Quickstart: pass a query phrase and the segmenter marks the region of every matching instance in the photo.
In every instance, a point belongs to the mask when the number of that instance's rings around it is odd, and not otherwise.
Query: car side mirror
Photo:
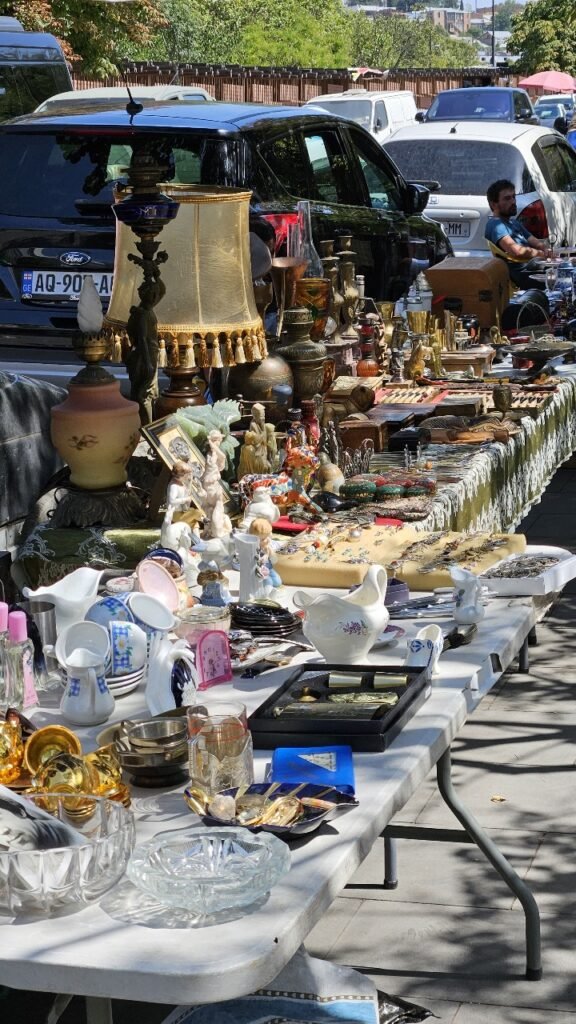
[[[411,182],[407,183],[408,195],[408,200],[406,212],[409,216],[422,213],[427,205],[430,193],[430,189],[421,184]]]
[[[423,123],[425,119],[425,113],[422,111],[418,111],[415,116],[415,121],[419,123]]]
[[[382,123],[380,119],[378,118],[376,118],[375,123],[375,128],[376,130],[380,130],[382,127]]]

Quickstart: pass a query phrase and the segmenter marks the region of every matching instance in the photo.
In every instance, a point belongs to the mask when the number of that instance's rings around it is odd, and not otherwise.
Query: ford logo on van
[[[81,266],[85,265],[91,261],[91,257],[86,253],[75,251],[69,251],[59,256],[59,261],[67,266]]]

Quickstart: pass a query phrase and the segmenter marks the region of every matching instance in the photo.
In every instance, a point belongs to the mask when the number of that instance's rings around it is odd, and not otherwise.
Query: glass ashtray
[[[12,849],[0,851],[0,913],[18,914],[39,912],[48,915],[68,907],[90,903],[104,895],[124,874],[135,840],[135,828],[132,812],[116,801],[87,795],[73,797],[57,794],[26,795],[26,799],[42,809],[48,809],[56,820],[50,842],[55,844],[49,849],[37,848],[44,842],[43,831],[32,818],[23,817]],[[58,821],[75,830],[81,836],[77,845],[58,845]]]
[[[288,847],[275,836],[268,833],[251,834],[241,827],[192,829],[178,834],[164,833],[135,848],[127,868],[127,875],[134,884],[163,903],[205,915],[250,905],[266,894],[289,870],[291,857]]]

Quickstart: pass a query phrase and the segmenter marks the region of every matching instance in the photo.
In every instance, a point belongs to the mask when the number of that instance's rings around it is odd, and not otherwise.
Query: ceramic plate
[[[378,648],[386,646],[395,646],[398,642],[405,634],[405,630],[400,627],[394,626],[389,626],[378,637],[373,646],[374,648]]]
[[[115,698],[123,696],[134,691],[140,684],[142,677],[141,677],[129,682],[119,685],[115,685],[109,681],[108,683],[110,692]]]
[[[178,588],[172,576],[163,566],[151,559],[147,558],[141,561],[137,567],[136,574],[140,591],[145,594],[156,598],[171,612],[176,611],[179,605],[180,595]]]

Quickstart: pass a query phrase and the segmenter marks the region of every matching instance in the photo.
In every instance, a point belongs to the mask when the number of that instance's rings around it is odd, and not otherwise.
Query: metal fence
[[[518,76],[505,68],[484,67],[463,69],[394,69],[386,72],[366,74],[356,77],[354,71],[347,69],[312,69],[157,63],[130,63],[123,68],[125,79],[119,76],[102,79],[94,79],[83,74],[81,65],[77,65],[73,73],[75,88],[83,88],[106,85],[113,86],[124,84],[157,85],[164,84],[197,85],[206,89],[218,100],[233,102],[253,102],[267,104],[299,105],[321,93],[336,92],[356,87],[371,90],[411,90],[414,94],[418,108],[427,109],[435,96],[440,90],[477,85],[517,86]]]

